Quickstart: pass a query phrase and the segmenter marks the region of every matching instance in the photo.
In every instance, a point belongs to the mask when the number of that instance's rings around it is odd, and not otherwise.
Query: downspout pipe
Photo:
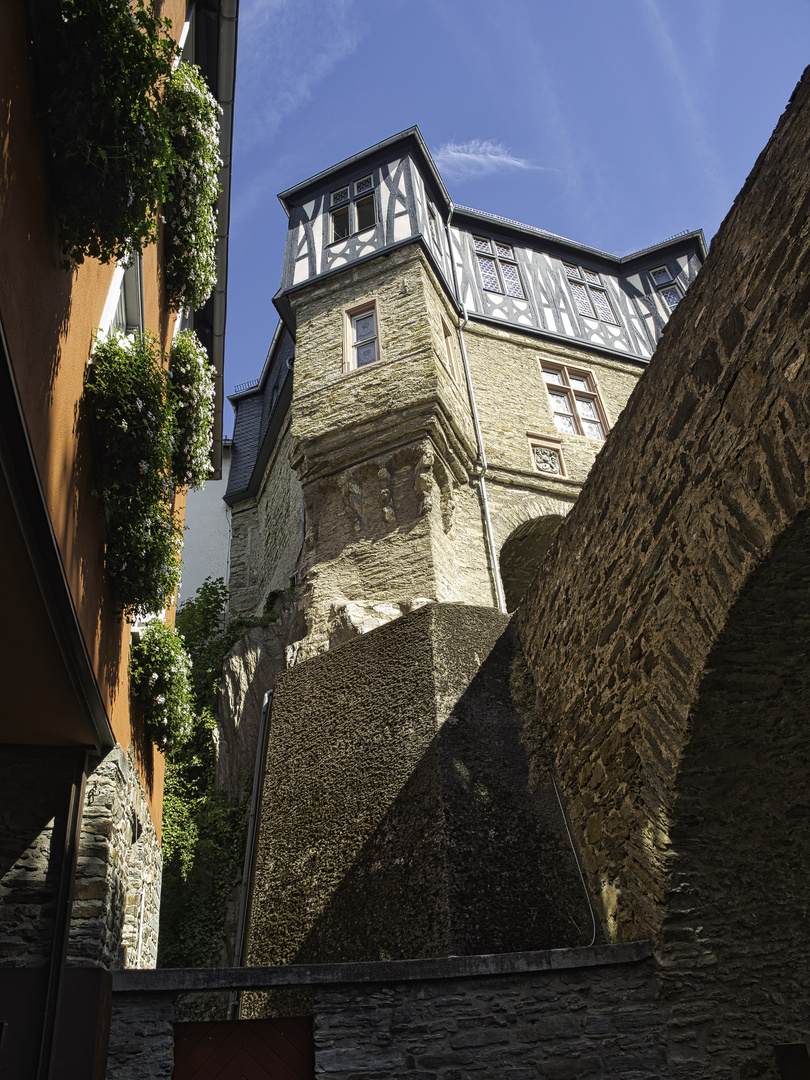
[[[478,481],[485,526],[485,536],[498,610],[503,613],[507,613],[506,603],[500,575],[494,536],[486,489],[487,459],[479,419],[464,335],[464,329],[469,321],[466,306],[461,297],[456,273],[449,227],[446,222],[445,229],[456,300],[464,318],[458,327],[458,338],[476,440],[478,456],[476,475]]]
[[[254,773],[242,876],[242,886],[234,952],[234,961],[237,967],[243,966],[243,956],[248,903],[250,893],[259,803],[261,792],[263,770],[273,690],[265,692],[262,708],[258,735]],[[228,1010],[228,1019],[237,1019],[237,991],[233,990],[230,995]]]

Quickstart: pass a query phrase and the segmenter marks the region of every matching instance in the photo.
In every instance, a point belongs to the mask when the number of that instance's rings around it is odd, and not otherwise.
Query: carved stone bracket
[[[415,466],[414,490],[419,497],[419,513],[421,517],[429,513],[432,507],[433,468],[435,461],[435,454],[432,447],[429,443],[425,443]]]
[[[355,532],[359,532],[362,527],[362,487],[358,478],[350,473],[345,473],[340,478],[338,482],[343,502],[344,510],[348,519],[352,523]]]
[[[380,484],[381,500],[383,511],[383,515],[386,522],[390,523],[396,520],[396,516],[393,501],[391,486],[391,472],[384,466],[378,470],[378,479]]]

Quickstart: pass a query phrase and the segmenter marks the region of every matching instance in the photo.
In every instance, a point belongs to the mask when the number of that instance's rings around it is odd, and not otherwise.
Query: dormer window
[[[484,290],[521,299],[525,298],[512,245],[482,237],[473,236],[473,243]]]
[[[650,273],[657,290],[664,300],[670,311],[673,311],[682,298],[682,294],[678,286],[675,282],[670,272],[668,267],[664,265],[651,270]]]
[[[330,223],[331,235],[330,242],[334,243],[376,226],[376,209],[373,176],[369,174],[332,192],[330,196]]]
[[[613,324],[618,323],[606,290],[598,273],[589,269],[572,264],[563,263],[565,274],[579,314],[585,317]]]

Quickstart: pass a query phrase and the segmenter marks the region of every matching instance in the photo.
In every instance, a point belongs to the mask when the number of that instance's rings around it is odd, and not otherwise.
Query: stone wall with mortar
[[[608,966],[437,981],[367,986],[317,987],[314,994],[316,1065],[319,1075],[341,1080],[373,1080],[384,1076],[411,1077],[415,1080],[469,1080],[483,1076],[505,1080],[585,1080],[667,1080],[666,1031],[656,990],[653,963],[649,960]]]
[[[6,746],[0,750],[0,934],[0,966],[41,966],[50,962],[70,792],[75,769],[75,754],[46,748]]]
[[[247,954],[248,965],[381,959],[507,951],[587,943],[593,934],[588,905],[553,791],[546,780],[531,784],[519,717],[510,700],[509,678],[515,645],[505,617],[492,610],[456,605],[429,605],[325,654],[299,664],[278,678],[273,701],[255,859]],[[251,1003],[247,1016],[260,1014],[261,1003]]]
[[[124,973],[115,980],[108,1080],[144,1080],[171,1075],[173,1059],[171,1039],[172,997],[180,990],[216,993],[229,985],[307,993],[314,1021],[315,1076],[344,1080],[374,1080],[394,1076],[422,1080],[470,1080],[481,1076],[520,1080],[669,1080],[666,1031],[648,943],[628,945],[375,964],[330,964],[298,968],[226,971]]]
[[[275,446],[256,498],[235,504],[231,513],[231,543],[228,610],[228,617],[260,615],[269,593],[285,591],[297,569],[303,536],[303,498],[296,474],[290,466],[291,435],[290,424],[286,423]]]
[[[112,1011],[106,1080],[169,1080],[174,1070],[174,1045],[175,995],[155,993],[146,995],[114,994]]]
[[[68,947],[68,965],[114,967],[152,967],[156,960],[162,860],[158,840],[131,751],[129,760],[118,747],[93,767],[87,778]],[[0,885],[0,966],[34,966],[49,963],[64,838],[65,820],[74,758],[62,752],[6,747],[0,762],[4,774],[2,814],[4,823]]]
[[[159,844],[136,769],[132,748],[126,756],[119,746],[92,769],[87,779],[68,952],[68,964],[89,964],[109,968],[154,966],[157,954],[162,858]]]
[[[520,634],[541,690],[551,740],[584,857],[611,938],[649,934],[655,939],[682,1077],[773,1075],[768,1048],[776,1041],[800,1041],[808,1004],[808,933],[802,897],[810,865],[805,775],[809,754],[805,705],[808,591],[806,518],[810,507],[810,365],[806,356],[810,324],[810,173],[810,77],[806,72],[785,114],[713,242],[706,265],[667,326],[653,361],[609,438],[520,611]]]

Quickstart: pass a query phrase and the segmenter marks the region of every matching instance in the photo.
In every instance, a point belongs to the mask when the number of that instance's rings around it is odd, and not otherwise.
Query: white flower
[[[139,469],[142,475],[144,475],[149,471],[149,467],[146,461],[141,460],[139,463]]]

